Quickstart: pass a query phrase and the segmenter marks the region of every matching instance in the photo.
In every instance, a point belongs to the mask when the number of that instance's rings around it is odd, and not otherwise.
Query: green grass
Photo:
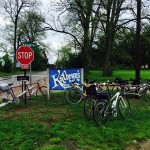
[[[8,73],[4,72],[0,72],[0,77],[5,76],[13,75],[16,74],[14,75],[19,74],[24,74],[24,71],[22,70],[18,71],[20,70],[14,72]]]
[[[103,82],[108,80],[113,81],[115,81],[113,80],[117,77],[119,77],[125,80],[129,80],[130,78],[135,79],[135,70],[114,70],[112,76],[108,77],[104,77],[102,73],[102,70],[91,70],[88,75],[87,73],[85,76],[85,78],[89,78],[87,79],[91,80],[95,79],[96,81]],[[141,70],[141,77],[143,81],[145,81],[150,80],[150,70]]]
[[[0,111],[0,149],[13,150],[11,149],[20,150],[75,150],[79,149],[86,150],[122,150],[131,145],[135,145],[134,141],[136,140],[138,142],[150,138],[150,103],[140,99],[130,99],[132,110],[130,116],[127,120],[123,120],[119,117],[114,119],[108,126],[97,127],[93,120],[87,120],[83,112],[83,103],[76,105],[71,105],[66,101],[64,92],[60,93],[56,93],[52,93],[50,100],[44,101],[38,100],[35,98],[31,101],[26,104],[22,103],[18,106],[13,108],[7,112],[3,111]]]

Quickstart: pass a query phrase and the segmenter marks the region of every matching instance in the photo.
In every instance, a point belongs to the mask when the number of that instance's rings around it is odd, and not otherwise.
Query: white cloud
[[[49,56],[50,54],[49,59],[49,63],[51,64],[55,63],[58,57],[58,52],[61,48],[61,47],[65,45],[66,43],[64,39],[64,35],[59,33],[56,33],[52,31],[47,31],[47,37],[44,41],[44,43],[47,43],[47,45],[50,45]]]

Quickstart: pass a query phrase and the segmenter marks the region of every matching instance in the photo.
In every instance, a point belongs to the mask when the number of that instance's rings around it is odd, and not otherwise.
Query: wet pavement
[[[17,81],[17,76],[24,76],[24,74],[21,74],[17,75],[13,75],[0,77],[0,84],[3,83],[13,83],[15,87],[16,86],[19,85],[19,81]],[[32,74],[28,73],[25,75],[29,75],[29,79],[31,76],[31,80],[28,82],[34,82],[38,79],[42,79],[40,78],[44,79],[42,78],[47,79],[47,71],[41,71],[39,72],[32,72],[30,73]]]

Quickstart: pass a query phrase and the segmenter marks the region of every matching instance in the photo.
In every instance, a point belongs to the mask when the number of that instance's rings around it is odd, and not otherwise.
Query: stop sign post
[[[24,68],[24,77],[26,77],[26,68],[27,70],[29,65],[34,59],[34,51],[28,46],[23,46],[25,45],[21,46],[17,49],[16,54],[16,60],[21,64],[22,68],[23,70]],[[22,93],[24,89],[25,91],[26,89],[26,82],[22,81]],[[26,92],[24,96],[25,96],[25,105],[26,103]]]

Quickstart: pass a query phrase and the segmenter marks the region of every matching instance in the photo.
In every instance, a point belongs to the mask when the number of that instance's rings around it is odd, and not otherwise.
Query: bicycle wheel
[[[87,119],[92,119],[93,118],[93,114],[95,102],[96,100],[92,98],[89,97],[88,96],[84,102],[84,113]]]
[[[130,104],[128,100],[125,96],[119,96],[118,107],[119,112],[122,118],[125,118],[123,119],[127,118],[130,112]]]
[[[47,91],[47,87],[45,86],[41,86],[37,89],[36,94],[36,95],[39,99],[40,97],[40,100],[47,100],[47,95],[48,97],[47,93],[48,95]]]
[[[109,122],[111,118],[111,103],[104,102],[100,101],[98,101],[95,106],[94,108],[93,115],[94,120],[97,126],[103,125],[107,125]]]
[[[68,91],[67,92],[66,97],[69,103],[70,102],[72,104],[76,104],[80,102],[82,98],[82,93],[77,89],[71,88],[73,89],[71,89]]]
[[[0,110],[7,110],[11,108],[14,103],[13,98],[12,92],[11,94],[8,90],[7,92],[4,92],[0,95],[2,95],[0,98]]]
[[[150,101],[150,88],[147,88],[147,89],[144,94],[145,99],[149,101]]]

